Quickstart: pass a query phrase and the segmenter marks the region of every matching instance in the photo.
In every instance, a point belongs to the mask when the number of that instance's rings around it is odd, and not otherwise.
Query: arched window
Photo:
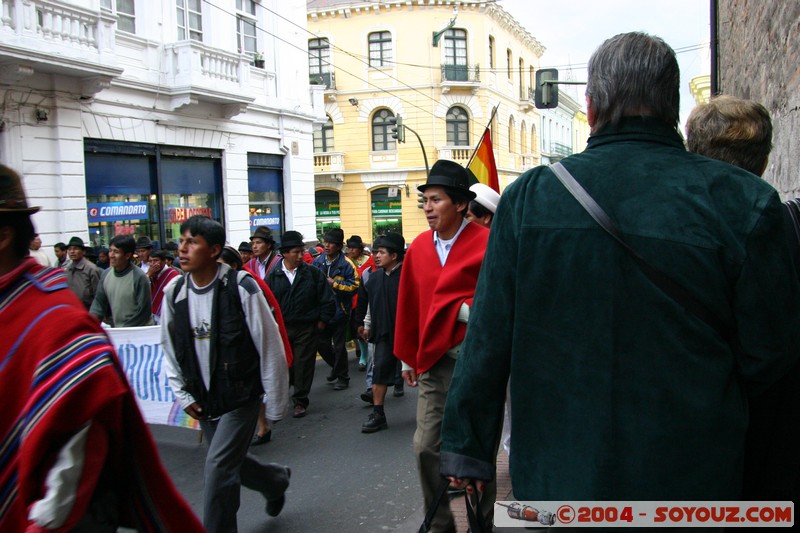
[[[507,49],[507,69],[508,79],[512,81],[512,75],[513,71],[512,64],[512,51],[509,49]]]
[[[313,134],[314,152],[319,153],[332,152],[334,148],[333,139],[333,123],[330,117],[328,117],[327,122],[318,130],[315,129]]]
[[[525,121],[523,120],[520,127],[520,153],[526,153],[528,147],[527,142],[527,134]]]
[[[446,117],[447,144],[451,146],[467,146],[470,144],[469,137],[469,119],[465,110],[457,105],[448,110]]]
[[[530,153],[534,155],[537,151],[536,129],[535,122],[531,127],[530,148]]]
[[[518,73],[519,80],[520,100],[527,100],[527,94],[525,90],[524,69],[524,60],[520,56],[519,61],[519,75]]]
[[[509,147],[509,153],[515,153],[517,148],[516,143],[516,137],[515,130],[516,130],[514,117],[512,115],[509,119],[508,129]]]
[[[394,118],[394,114],[388,109],[380,109],[373,115],[372,122],[372,151],[387,151],[396,149],[396,142],[391,135],[391,129],[392,125],[388,120]]]
[[[316,227],[317,239],[322,240],[322,237],[328,230],[341,227],[339,196],[339,192],[334,190],[321,189],[315,191]]]
[[[394,186],[392,187],[382,187],[372,190],[371,195],[372,235],[374,240],[377,236],[389,232],[394,232],[402,234],[402,196],[399,187]]]
[[[489,38],[489,65],[490,69],[494,69],[496,64],[495,57],[495,41],[494,37],[490,35]]]

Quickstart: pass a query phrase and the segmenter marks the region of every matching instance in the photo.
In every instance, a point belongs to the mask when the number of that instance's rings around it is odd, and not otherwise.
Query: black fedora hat
[[[71,237],[67,245],[68,248],[73,246],[78,247],[85,249],[86,248],[84,242],[80,237],[74,236],[72,237]]]
[[[453,161],[445,160],[438,160],[431,169],[425,184],[417,186],[419,191],[424,192],[428,187],[435,186],[440,186],[453,191],[470,200],[474,199],[477,195],[469,189],[470,184],[469,175],[466,168]]]
[[[153,246],[152,242],[150,238],[146,236],[141,236],[143,237],[138,238],[136,242],[136,247],[137,249],[142,248],[152,248]]]
[[[266,226],[260,226],[256,228],[253,234],[250,238],[251,241],[256,238],[260,238],[266,242],[274,244],[275,242],[270,228]]]
[[[405,241],[402,235],[394,232],[389,232],[384,235],[379,235],[375,240],[373,244],[373,250],[382,247],[401,254],[405,248]]]
[[[349,248],[359,248],[364,249],[363,241],[361,237],[357,235],[352,235],[346,242],[346,246]]]
[[[301,247],[305,248],[305,243],[304,243],[302,234],[296,231],[290,230],[284,233],[281,238],[280,250],[295,248],[296,247]]]
[[[238,248],[238,252],[248,252],[252,253],[252,248],[250,243],[245,241],[243,241],[239,244]]]

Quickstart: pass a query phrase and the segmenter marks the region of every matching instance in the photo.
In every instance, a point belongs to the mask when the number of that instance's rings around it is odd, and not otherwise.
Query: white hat
[[[472,185],[469,189],[477,194],[475,201],[494,214],[500,199],[500,194],[490,187],[482,183],[477,183]]]

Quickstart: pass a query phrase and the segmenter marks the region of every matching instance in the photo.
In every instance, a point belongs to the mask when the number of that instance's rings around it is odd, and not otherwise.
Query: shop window
[[[217,151],[91,140],[85,140],[85,168],[87,199],[87,214],[91,246],[108,246],[112,238],[118,235],[147,236],[161,245],[166,241],[179,241],[179,226],[192,215],[201,214],[222,222],[221,152]]]
[[[339,192],[334,190],[322,189],[315,191],[316,225],[316,238],[321,242],[324,234],[331,229],[341,227]]]
[[[402,234],[402,204],[401,189],[398,187],[384,187],[372,190],[371,197],[372,231],[373,243],[376,236],[391,232]]]
[[[268,226],[276,237],[283,233],[285,229],[283,210],[284,204],[283,179],[283,157],[278,155],[249,153],[248,158],[249,218],[251,231],[260,226]]]

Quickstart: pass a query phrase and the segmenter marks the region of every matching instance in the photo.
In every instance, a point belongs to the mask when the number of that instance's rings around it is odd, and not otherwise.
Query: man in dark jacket
[[[349,377],[347,355],[345,344],[345,337],[352,305],[353,296],[357,293],[360,282],[355,264],[342,252],[344,241],[344,232],[337,227],[328,231],[323,237],[325,253],[314,259],[312,265],[322,271],[334,293],[336,297],[336,313],[333,319],[320,333],[318,337],[318,351],[327,364],[332,367],[331,373],[326,379],[330,382],[336,381],[333,390],[345,390],[349,385]]]
[[[356,323],[359,335],[374,345],[372,385],[373,412],[362,426],[362,433],[372,433],[388,427],[384,411],[384,401],[389,384],[394,384],[398,361],[394,354],[394,336],[400,277],[405,247],[405,241],[402,235],[390,232],[377,238],[373,244],[375,265],[380,269],[372,274],[359,290],[359,299],[356,314]],[[370,310],[371,320],[369,330],[365,329],[364,320],[368,306]]]
[[[679,115],[679,70],[674,51],[661,39],[641,33],[625,33],[604,41],[588,62],[587,106],[591,134],[585,151],[562,160],[563,165],[616,223],[625,241],[651,265],[655,265],[729,326],[729,340],[654,284],[621,245],[611,239],[545,165],[528,171],[505,189],[494,220],[466,337],[447,399],[442,432],[442,473],[457,480],[492,479],[507,383],[510,377],[512,424],[510,467],[514,496],[520,500],[740,500],[742,495],[742,468],[748,422],[747,395],[774,383],[797,360],[800,295],[787,251],[781,202],[775,189],[749,172],[687,152],[676,129]],[[546,425],[531,423],[532,412]]]
[[[305,416],[309,403],[308,395],[313,381],[317,348],[317,333],[325,328],[327,323],[333,319],[335,312],[334,294],[321,271],[303,262],[305,247],[302,235],[295,231],[287,231],[281,238],[280,252],[283,260],[267,274],[266,282],[272,291],[279,304],[281,310],[294,357],[290,373],[290,380],[294,387],[292,398],[294,404],[293,417],[298,418]]]

